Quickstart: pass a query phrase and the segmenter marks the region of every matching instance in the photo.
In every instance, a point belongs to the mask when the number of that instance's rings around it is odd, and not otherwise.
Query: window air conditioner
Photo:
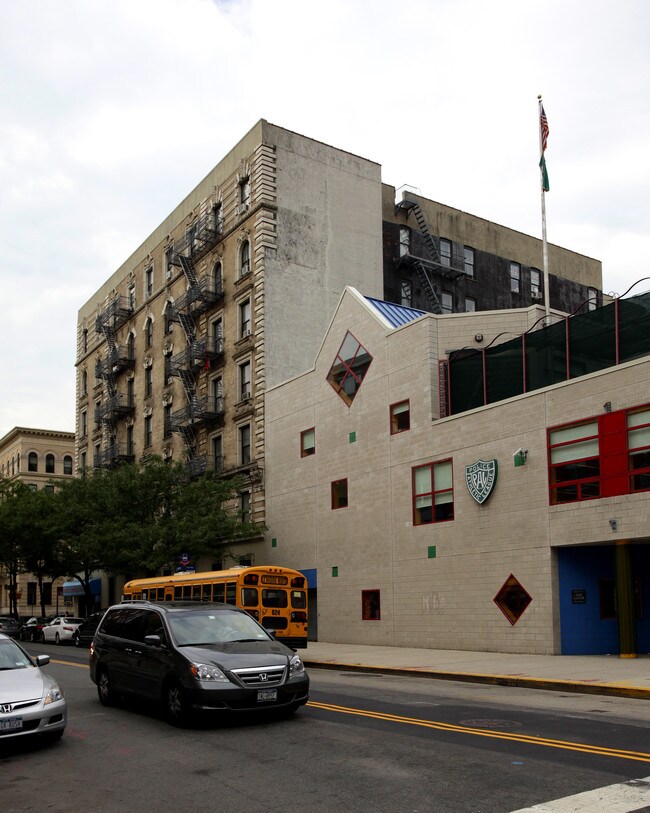
[[[244,213],[248,210],[250,204],[246,203],[241,203],[238,207],[238,214],[241,214],[240,215]]]
[[[533,300],[541,300],[542,298],[542,292],[538,290],[533,290],[531,295]]]
[[[251,330],[249,329],[244,329],[242,332],[242,339],[251,335]]]
[[[249,389],[247,389],[242,391],[241,395],[241,399],[242,401],[249,400],[251,396],[251,393]]]

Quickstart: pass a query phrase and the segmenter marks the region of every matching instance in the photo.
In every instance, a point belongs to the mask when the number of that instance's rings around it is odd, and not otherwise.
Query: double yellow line
[[[650,763],[650,753],[623,750],[567,741],[475,728],[390,714],[310,701],[307,706],[326,711],[370,718],[383,721],[397,723],[450,732],[490,738],[566,750],[575,751],[602,756],[625,759],[642,762]]]

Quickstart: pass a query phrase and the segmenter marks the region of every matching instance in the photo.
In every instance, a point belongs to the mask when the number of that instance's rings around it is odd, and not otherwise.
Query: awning
[[[63,583],[63,597],[84,596],[84,590],[79,580],[74,580]],[[91,579],[89,583],[91,594],[95,596],[101,596],[101,579],[97,578],[95,579]]]

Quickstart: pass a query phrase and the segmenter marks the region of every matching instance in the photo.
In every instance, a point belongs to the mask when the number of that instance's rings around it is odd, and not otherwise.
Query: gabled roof
[[[374,311],[393,328],[398,328],[427,314],[423,311],[404,306],[394,304],[366,296],[364,298]]]

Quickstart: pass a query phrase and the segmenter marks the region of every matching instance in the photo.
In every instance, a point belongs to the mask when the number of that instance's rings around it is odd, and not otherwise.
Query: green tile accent
[[[333,566],[332,569],[332,577],[338,577],[338,566]]]
[[[428,558],[436,558],[437,555],[436,546],[429,546],[428,549]]]
[[[277,547],[277,540],[276,538],[272,538],[271,543],[271,547],[273,548]]]
[[[349,433],[349,442],[351,443],[355,443],[356,441],[356,432],[354,431]]]

